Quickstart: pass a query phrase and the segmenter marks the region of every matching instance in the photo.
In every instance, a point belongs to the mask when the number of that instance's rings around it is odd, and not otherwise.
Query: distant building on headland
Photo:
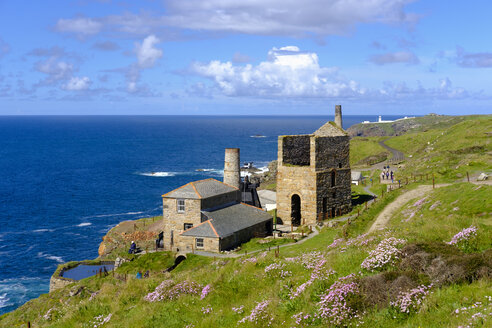
[[[277,217],[285,224],[291,224],[297,226],[305,224],[312,225],[321,220],[350,212],[351,208],[351,173],[349,159],[349,137],[342,127],[341,105],[337,105],[335,109],[335,122],[328,122],[312,134],[308,135],[293,135],[279,136],[278,141],[277,203]]]
[[[410,117],[404,116],[406,117],[395,120],[382,120],[382,116],[380,115],[379,114],[378,121],[374,122],[367,121],[363,121],[362,124],[369,124],[386,123],[390,123],[402,120],[416,118],[414,117]]]

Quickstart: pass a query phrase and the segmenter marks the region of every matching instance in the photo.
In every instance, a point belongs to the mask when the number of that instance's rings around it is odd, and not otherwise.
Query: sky
[[[492,114],[492,85],[492,18],[492,2],[485,0],[458,1],[430,0],[128,0],[42,0],[0,0],[0,115],[250,115],[333,115],[335,104],[341,104],[344,114],[357,115]]]

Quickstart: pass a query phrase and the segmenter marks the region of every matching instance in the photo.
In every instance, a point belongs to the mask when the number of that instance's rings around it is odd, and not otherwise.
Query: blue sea
[[[76,260],[96,258],[99,244],[107,231],[121,221],[162,214],[161,195],[190,181],[212,177],[222,179],[224,149],[228,147],[240,147],[241,162],[253,161],[256,167],[264,167],[277,156],[277,135],[311,133],[333,117],[224,116],[0,116],[0,314],[11,311],[31,299],[48,292],[50,276],[60,263]],[[377,116],[344,116],[344,128],[365,120],[376,121]],[[387,116],[383,119],[396,119],[402,116]],[[263,134],[266,138],[252,138]]]

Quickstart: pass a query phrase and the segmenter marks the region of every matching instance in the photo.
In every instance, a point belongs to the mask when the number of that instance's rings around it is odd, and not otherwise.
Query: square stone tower
[[[351,173],[349,159],[349,137],[342,127],[332,122],[328,122],[312,134],[308,135],[295,135],[279,136],[278,141],[277,203],[277,216],[285,224],[291,224],[295,226],[304,224],[313,225],[319,220],[344,214],[351,210]],[[341,106],[336,106],[337,121],[341,123]]]

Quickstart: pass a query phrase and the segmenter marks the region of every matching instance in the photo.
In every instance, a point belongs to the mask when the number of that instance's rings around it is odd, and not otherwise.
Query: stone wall
[[[184,231],[184,223],[190,223],[195,226],[201,223],[201,200],[197,199],[185,199],[185,209],[184,213],[178,213],[177,208],[177,199],[173,198],[163,198],[163,214],[164,230],[163,228],[164,236],[164,249],[171,249],[172,244],[179,234]]]
[[[282,220],[283,224],[291,224],[291,200],[293,195],[295,194],[299,195],[301,202],[301,213],[302,219],[308,224],[316,223],[316,173],[312,167],[295,167],[279,165],[277,175],[277,215],[278,219]]]
[[[337,136],[335,137],[315,137],[315,151],[316,157],[315,162],[316,170],[322,170],[334,168],[346,168],[350,167],[349,158],[349,136]]]
[[[75,282],[74,280],[61,277],[58,277],[52,276],[50,280],[49,291],[51,293],[53,291],[64,287]]]
[[[214,252],[219,252],[220,248],[220,241],[218,237],[205,237],[183,236],[179,236],[175,245],[172,250],[178,252],[182,252],[191,253],[197,250],[201,251]],[[204,242],[204,248],[196,248],[196,238],[203,238]]]
[[[351,208],[351,178],[350,169],[346,168],[341,169],[333,169],[321,172],[317,172],[317,182],[316,186],[317,190],[317,209],[318,217],[321,213],[323,219],[337,215],[349,212]],[[331,185],[333,172],[335,175],[335,185]]]
[[[282,160],[284,164],[308,166],[310,165],[310,136],[301,135],[303,136],[283,136],[279,137],[279,144],[282,140]]]

